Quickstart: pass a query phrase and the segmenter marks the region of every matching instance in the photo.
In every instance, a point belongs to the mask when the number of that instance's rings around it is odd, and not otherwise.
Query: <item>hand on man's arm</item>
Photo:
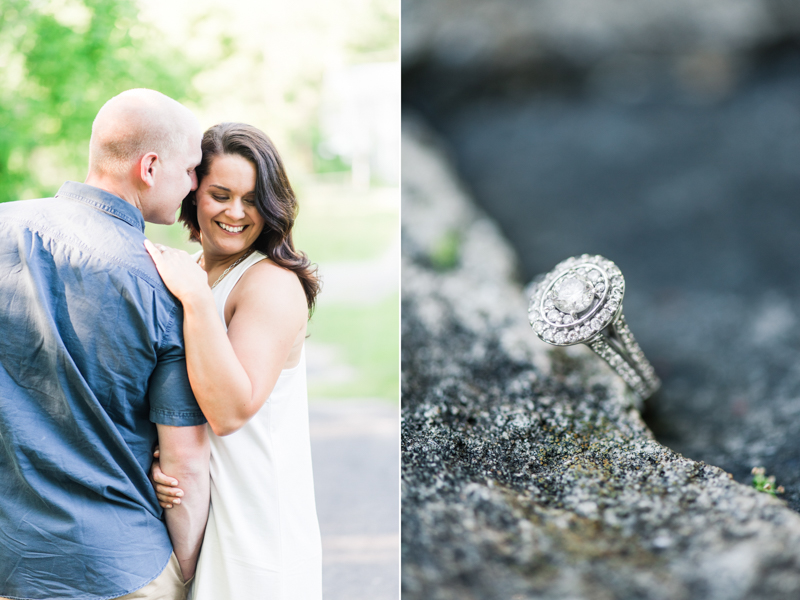
[[[181,503],[166,511],[166,523],[176,556],[179,560],[184,580],[191,578],[194,574],[207,521],[210,497],[209,458],[209,445],[206,425],[180,427],[157,424],[158,431],[161,469],[179,482],[180,488],[184,493]]]

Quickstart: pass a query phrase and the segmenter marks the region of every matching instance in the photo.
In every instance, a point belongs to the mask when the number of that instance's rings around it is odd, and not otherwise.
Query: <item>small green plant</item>
[[[458,264],[460,256],[461,238],[458,231],[450,230],[443,234],[435,244],[430,253],[430,260],[434,268],[439,271],[446,271],[454,269]]]
[[[777,494],[781,494],[785,491],[782,485],[775,487],[775,476],[771,476],[767,477],[765,474],[765,468],[761,467],[753,467],[751,472],[753,476],[752,485],[758,491],[770,494],[774,496]]]

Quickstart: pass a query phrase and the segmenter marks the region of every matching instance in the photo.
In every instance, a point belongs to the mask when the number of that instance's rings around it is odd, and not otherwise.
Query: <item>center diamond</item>
[[[573,272],[565,277],[554,287],[553,294],[553,303],[560,310],[567,313],[574,314],[581,312],[590,307],[594,298],[594,288],[590,281],[582,275]]]

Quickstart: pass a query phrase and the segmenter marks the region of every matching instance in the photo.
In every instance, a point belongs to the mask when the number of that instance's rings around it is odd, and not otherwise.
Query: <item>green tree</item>
[[[0,0],[0,202],[54,194],[53,172],[84,175],[88,156],[88,142],[94,116],[105,101],[123,90],[138,87],[153,88],[179,100],[196,98],[190,82],[199,68],[177,50],[166,45],[152,29],[138,21],[138,8],[133,0]]]

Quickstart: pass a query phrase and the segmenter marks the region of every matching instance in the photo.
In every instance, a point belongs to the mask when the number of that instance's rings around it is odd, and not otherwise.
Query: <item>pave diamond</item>
[[[583,276],[574,271],[562,279],[555,287],[553,301],[556,307],[562,311],[568,313],[575,314],[583,311],[590,307],[594,297],[594,288],[590,281]]]
[[[555,310],[549,310],[546,316],[548,320],[553,323],[560,323],[561,319],[561,313]]]

